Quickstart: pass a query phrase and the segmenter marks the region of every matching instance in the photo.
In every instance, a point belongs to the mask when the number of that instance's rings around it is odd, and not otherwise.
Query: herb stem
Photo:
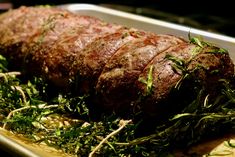
[[[9,76],[14,76],[21,75],[21,72],[15,71],[11,71],[13,72],[0,73],[0,77]]]
[[[119,125],[121,126],[119,128],[108,135],[97,145],[89,155],[89,157],[94,157],[92,156],[96,153],[95,152],[99,150],[102,146],[108,139],[116,134],[122,130],[125,126],[131,122],[133,121],[131,120],[120,120]]]
[[[24,92],[20,86],[11,86],[12,89],[17,91],[20,92],[21,96],[22,96],[22,100],[25,107],[27,104],[27,102],[26,97]]]
[[[11,76],[14,77],[18,75],[21,75],[21,73],[16,71],[15,73],[14,71],[12,72],[0,73],[0,78],[3,77],[6,83],[7,82],[8,82],[7,76]]]

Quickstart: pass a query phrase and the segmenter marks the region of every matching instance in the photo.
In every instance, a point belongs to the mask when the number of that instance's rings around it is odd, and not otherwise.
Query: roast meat
[[[64,10],[56,8],[40,7],[20,7],[20,8],[9,11],[0,15],[0,53],[9,59],[12,69],[23,71],[26,75],[34,75],[42,77],[56,86],[65,90],[73,88],[74,82],[79,85],[76,91],[80,94],[90,94],[94,105],[102,106],[107,109],[117,111],[128,110],[136,107],[145,108],[146,112],[153,114],[162,112],[161,108],[168,98],[172,90],[178,88],[180,89],[180,85],[188,75],[195,76],[193,80],[199,82],[209,88],[216,86],[216,81],[222,78],[229,78],[233,76],[234,72],[234,65],[228,54],[225,50],[204,42],[200,43],[187,41],[179,37],[168,35],[157,34],[123,26],[116,24],[107,23],[94,17],[80,15]]]

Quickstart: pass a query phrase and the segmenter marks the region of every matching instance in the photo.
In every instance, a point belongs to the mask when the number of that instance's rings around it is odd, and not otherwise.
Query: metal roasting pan
[[[212,43],[224,48],[228,50],[233,61],[235,61],[235,38],[205,31],[200,30],[180,25],[167,22],[160,20],[153,19],[120,11],[99,6],[90,4],[67,4],[63,5],[59,5],[58,7],[69,10],[76,13],[86,15],[94,16],[99,18],[107,22],[113,23],[117,23],[128,27],[132,27],[161,34],[169,34],[179,36],[187,39],[190,32],[192,36],[201,36],[204,40]],[[9,132],[8,132],[0,128],[0,150],[4,150],[6,152],[14,156],[23,157],[40,157],[49,156],[53,157],[66,156],[70,155],[61,155],[64,153],[54,153],[53,150],[46,151],[44,147],[37,147],[33,146],[27,142],[22,142],[22,140]],[[2,152],[0,151],[0,156],[5,156]]]

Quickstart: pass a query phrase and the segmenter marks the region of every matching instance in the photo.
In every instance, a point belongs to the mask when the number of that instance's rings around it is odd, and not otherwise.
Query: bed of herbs
[[[225,80],[220,80],[222,87],[219,96],[212,101],[208,101],[208,95],[202,90],[198,93],[196,99],[188,104],[186,108],[183,109],[181,113],[174,115],[160,125],[156,126],[155,131],[148,135],[142,137],[136,136],[136,128],[140,125],[138,121],[133,122],[134,116],[127,120],[123,120],[115,114],[102,116],[100,120],[96,121],[92,120],[89,109],[87,108],[86,101],[87,96],[75,96],[70,93],[64,94],[59,93],[52,97],[48,97],[47,84],[40,78],[35,78],[28,80],[20,80],[20,72],[7,71],[7,61],[4,57],[0,56],[0,127],[9,130],[14,133],[23,135],[37,143],[44,143],[72,154],[77,154],[77,156],[157,156],[171,156],[171,151],[177,146],[180,148],[189,146],[199,141],[209,135],[215,135],[222,131],[233,130],[235,125],[235,90],[230,83]],[[146,82],[148,89],[151,82],[151,77]],[[234,147],[235,145],[228,141],[230,147]],[[75,114],[76,117],[70,116]]]

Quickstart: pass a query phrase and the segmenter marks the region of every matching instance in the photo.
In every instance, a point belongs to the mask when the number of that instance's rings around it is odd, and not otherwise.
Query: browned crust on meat
[[[34,35],[38,33],[40,29],[48,18],[52,16],[59,15],[63,15],[69,14],[69,12],[64,10],[54,8],[32,7],[22,7],[20,8],[9,12],[12,13],[7,16],[9,19],[13,18],[12,20],[5,20],[5,24],[3,26],[0,30],[1,37],[0,42],[0,49],[2,53],[11,58],[12,62],[17,66],[22,65],[23,59],[28,51],[25,51],[24,46],[28,44],[30,42],[30,38]],[[14,16],[18,17],[14,19]]]
[[[80,73],[79,69],[82,63],[82,59],[85,53],[85,49],[89,43],[95,42],[93,41],[108,34],[112,34],[117,31],[124,27],[117,25],[111,25],[97,20],[96,24],[82,25],[79,26],[78,24],[76,28],[69,29],[65,31],[58,35],[57,39],[49,46],[47,46],[44,44],[38,48],[37,47],[38,51],[33,50],[27,58],[29,64],[30,63],[36,64],[39,66],[29,66],[31,72],[35,72],[35,74],[40,73],[42,76],[51,81],[58,86],[63,87],[68,87],[70,80]]]
[[[184,76],[189,75],[193,76],[192,80],[186,83],[192,83],[192,85],[186,85],[186,89],[178,89],[180,90],[184,90],[184,95],[193,95],[194,91],[193,83],[199,85],[206,89],[209,95],[212,96],[218,91],[214,91],[214,90],[218,84],[218,79],[231,79],[234,73],[234,66],[227,52],[220,53],[219,48],[212,46],[207,46],[200,48],[196,54],[194,52],[196,48],[199,48],[198,45],[187,43],[181,43],[181,44],[171,48],[157,56],[146,66],[143,72],[139,76],[138,78],[147,79],[149,74],[149,70],[152,66],[153,71],[152,72],[153,77],[152,84],[152,88],[149,92],[146,84],[138,80],[136,83],[137,90],[139,91],[140,95],[146,97],[143,107],[146,113],[153,116],[159,115],[163,112],[176,112],[183,106],[177,106],[179,102],[183,103],[183,99],[188,100],[184,97],[177,97],[175,101],[168,101],[169,96],[173,90],[178,90],[175,88],[180,88],[179,85],[185,80]],[[185,71],[175,68],[175,63],[166,56],[173,56],[178,60],[184,62],[184,67]]]
[[[105,100],[102,103],[112,108],[119,107],[119,106],[128,107],[131,102],[135,100],[138,96],[138,91],[134,86],[135,81],[137,80],[142,71],[145,67],[155,56],[159,55],[169,48],[178,44],[184,42],[178,38],[172,36],[166,35],[148,35],[140,38],[134,39],[119,49],[106,64],[96,86],[96,91],[101,94],[101,100]]]
[[[203,46],[190,43],[172,35],[159,35],[152,33],[129,28],[115,24],[110,24],[96,18],[87,16],[77,15],[68,11],[55,8],[48,8],[22,7],[0,15],[0,52],[11,60],[15,68],[23,68],[29,74],[40,76],[52,82],[57,86],[65,88],[69,87],[71,80],[79,82],[82,94],[88,93],[92,93],[95,103],[99,104],[108,108],[117,110],[131,108],[131,105],[142,105],[149,114],[157,114],[162,112],[161,107],[164,107],[165,100],[168,99],[173,88],[178,88],[178,84],[183,80],[185,73],[191,73],[196,76],[194,80],[198,80],[209,90],[213,91],[214,85],[221,78],[228,78],[234,75],[234,66],[227,52],[223,51],[216,47],[208,44]],[[184,70],[175,67],[175,62],[169,56],[184,62]],[[147,88],[146,81],[151,74],[152,79]],[[140,97],[146,97],[145,102],[139,102]],[[76,81],[77,75],[80,78]]]

